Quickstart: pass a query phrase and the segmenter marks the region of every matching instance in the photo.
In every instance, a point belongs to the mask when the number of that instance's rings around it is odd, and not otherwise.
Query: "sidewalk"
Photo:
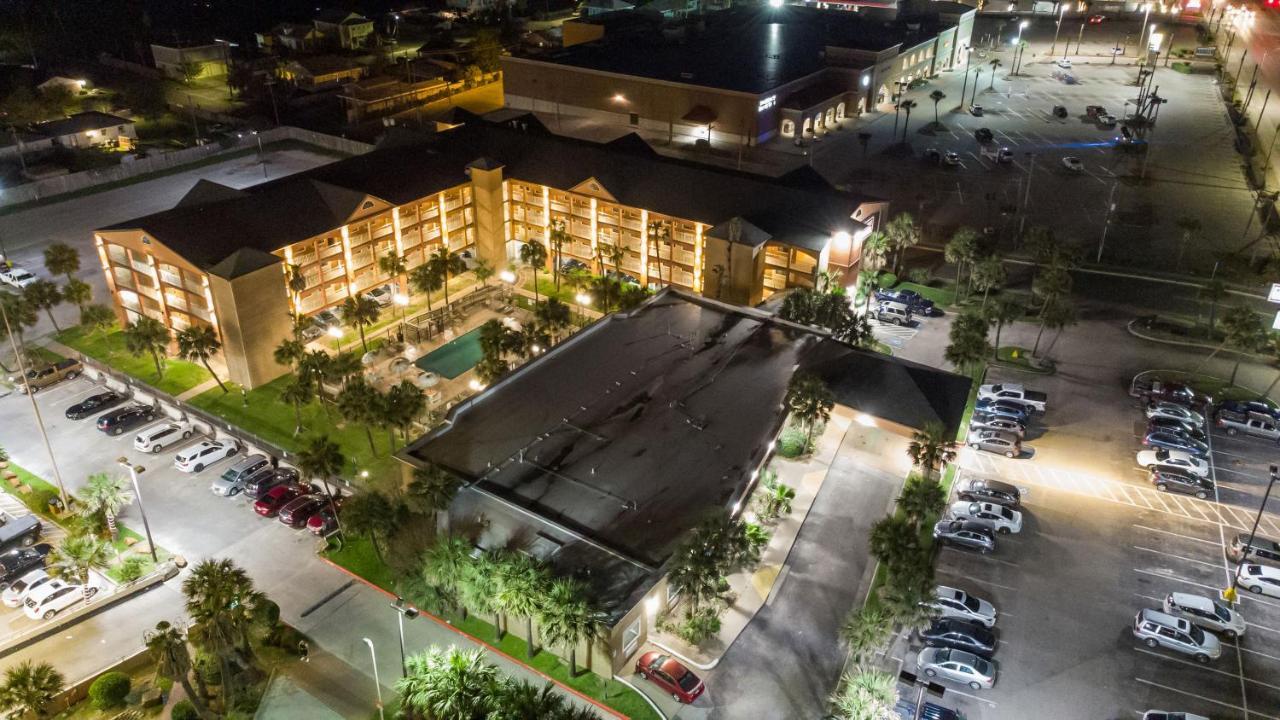
[[[732,574],[728,579],[734,601],[722,618],[721,630],[717,635],[698,646],[691,646],[675,635],[655,629],[649,636],[650,643],[678,657],[688,665],[704,670],[715,668],[730,647],[766,603],[779,581],[787,572],[787,560],[798,535],[853,420],[852,413],[838,406],[815,444],[815,452],[808,460],[800,461],[775,457],[770,466],[777,471],[778,481],[795,489],[796,493],[791,513],[779,520],[773,528],[773,534],[756,567]]]

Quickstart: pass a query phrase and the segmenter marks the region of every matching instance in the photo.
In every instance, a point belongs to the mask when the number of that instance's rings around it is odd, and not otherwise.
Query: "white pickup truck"
[[[1047,397],[1045,393],[1029,390],[1020,384],[1003,383],[1005,384],[988,384],[980,386],[978,393],[978,399],[1007,400],[1020,403],[1028,406],[1039,412],[1045,412]]]

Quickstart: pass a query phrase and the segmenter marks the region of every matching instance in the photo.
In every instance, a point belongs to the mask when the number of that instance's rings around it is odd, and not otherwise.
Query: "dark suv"
[[[962,500],[969,502],[990,502],[1014,509],[1018,508],[1020,504],[1020,492],[1017,487],[1000,481],[982,478],[968,478],[962,482],[958,490],[958,497]]]
[[[53,549],[51,545],[43,543],[32,547],[13,550],[0,554],[0,590],[7,589],[12,583],[32,569],[44,567],[46,557]]]
[[[1214,492],[1214,482],[1207,478],[1202,478],[1179,468],[1167,467],[1153,467],[1149,472],[1149,478],[1153,485],[1161,492],[1174,492],[1193,495],[1200,499],[1208,499]]]
[[[260,498],[273,488],[278,486],[297,482],[299,477],[298,472],[291,468],[274,468],[260,471],[244,482],[243,494],[248,498],[255,500]]]
[[[96,424],[99,430],[112,435],[119,435],[131,428],[155,420],[158,416],[158,412],[155,407],[139,404],[135,404],[124,408],[112,411],[99,417]]]
[[[79,420],[97,412],[117,405],[125,401],[125,397],[119,393],[112,391],[107,391],[90,396],[68,408],[65,413],[66,418],[73,420]]]
[[[38,540],[43,530],[42,524],[39,518],[33,514],[20,517],[14,517],[4,513],[0,513],[0,551],[8,550],[16,546],[30,546]]]
[[[1233,561],[1240,562],[1245,559],[1246,555],[1254,562],[1261,562],[1267,564],[1280,565],[1280,542],[1260,536],[1255,536],[1252,545],[1249,544],[1249,533],[1238,533],[1234,538],[1227,552],[1228,557]]]

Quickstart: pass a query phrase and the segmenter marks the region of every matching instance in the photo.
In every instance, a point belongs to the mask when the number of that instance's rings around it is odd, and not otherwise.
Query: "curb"
[[[1146,334],[1134,328],[1139,319],[1135,318],[1126,324],[1127,331],[1133,336],[1150,342],[1174,346],[1185,347],[1214,351],[1219,351],[1256,360],[1266,360],[1266,356],[1244,352],[1230,348],[1196,342],[1172,340]]]
[[[654,710],[661,720],[668,720],[667,716],[647,694],[642,691],[632,683],[621,676],[614,674],[613,679],[630,688],[644,699],[649,706]]]
[[[630,720],[630,717],[619,712],[553,678],[539,670],[511,656],[490,644],[458,628],[447,621],[408,602],[409,607],[413,607],[423,617],[430,619],[438,625],[459,635],[495,654],[529,671],[580,699],[598,708],[613,717]],[[347,575],[361,583],[393,600],[397,599],[396,595],[376,585],[318,554],[321,561]]]

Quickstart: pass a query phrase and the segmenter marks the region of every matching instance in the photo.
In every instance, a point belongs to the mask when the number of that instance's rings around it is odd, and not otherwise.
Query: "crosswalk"
[[[1032,461],[1015,459],[1011,460],[966,448],[961,453],[962,475],[967,473],[999,479],[1021,486],[1026,485],[1047,487],[1066,492],[1212,524],[1220,524],[1247,532],[1255,521],[1255,514],[1245,509],[1190,497],[1160,492],[1153,489],[1127,483],[1110,478],[1046,467]],[[1280,535],[1280,518],[1271,513],[1264,513],[1258,527],[1259,533],[1272,537]]]

